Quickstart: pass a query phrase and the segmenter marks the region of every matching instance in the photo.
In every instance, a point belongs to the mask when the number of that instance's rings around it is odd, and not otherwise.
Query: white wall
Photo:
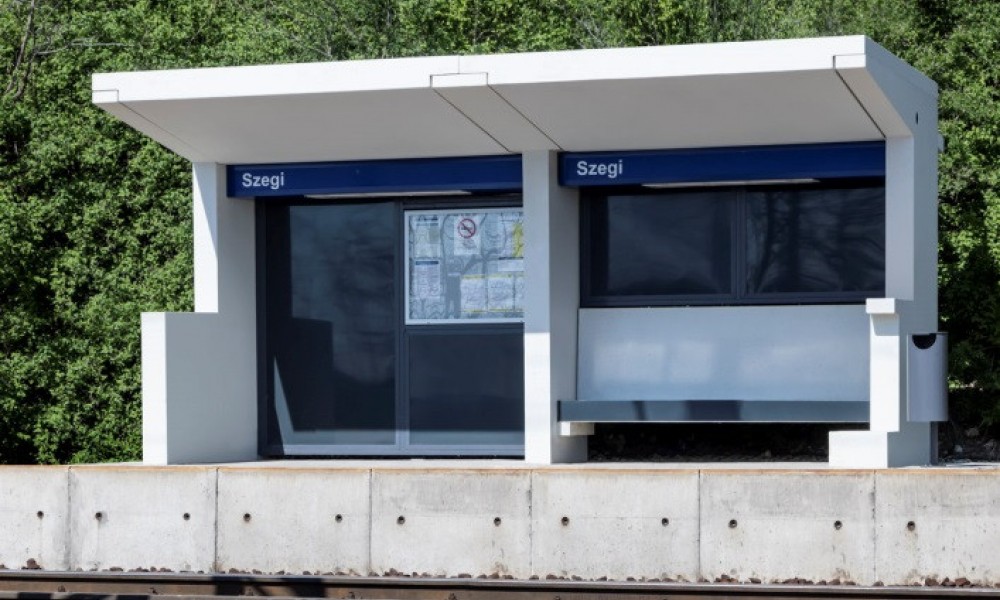
[[[193,171],[194,199],[195,313],[143,313],[142,322],[143,431],[143,461],[148,464],[174,464],[257,459],[257,372],[254,203],[248,200],[228,198],[225,194],[225,167],[215,164],[197,163]]]

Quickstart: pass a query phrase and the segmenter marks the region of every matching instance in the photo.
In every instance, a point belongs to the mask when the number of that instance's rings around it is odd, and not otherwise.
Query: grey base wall
[[[686,469],[592,465],[576,467],[390,468],[146,467],[128,466],[16,467],[0,469],[0,565],[16,570],[32,563],[49,570],[166,569],[177,571],[257,571],[265,573],[414,574],[418,575],[667,579],[689,581],[727,576],[741,581],[832,580],[900,585],[963,577],[980,584],[1000,584],[1000,468],[939,468],[891,470],[775,469]]]

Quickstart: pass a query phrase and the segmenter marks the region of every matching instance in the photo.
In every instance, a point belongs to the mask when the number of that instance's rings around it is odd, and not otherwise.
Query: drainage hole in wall
[[[191,517],[190,513],[185,512],[183,515],[183,518],[185,521],[189,521]]]
[[[843,525],[842,521],[838,520],[837,519],[834,523],[834,527],[837,531],[838,530],[842,529]]]
[[[501,525],[502,521],[500,517],[495,517],[493,521],[493,524],[498,527]]]
[[[907,530],[912,531],[914,531],[916,526],[914,521],[908,521],[906,526]]]
[[[42,518],[44,517],[44,512],[40,510],[36,513],[37,518],[41,519]]]
[[[246,522],[250,522],[252,517],[250,513],[245,513],[243,516],[243,520]]]
[[[728,527],[731,528],[736,528],[738,525],[737,520],[733,519],[731,519],[728,524]]]
[[[343,521],[343,516],[340,514],[336,514],[335,517],[335,522],[339,523]]]
[[[567,517],[565,516],[561,518],[561,524],[564,526],[568,526],[570,521],[571,520]]]
[[[665,527],[666,526],[668,526],[670,522],[669,520],[670,519],[665,517],[661,519],[661,525]]]
[[[101,512],[96,512],[95,515],[95,519],[97,520],[101,520],[103,517],[103,513]]]
[[[403,525],[405,522],[405,517],[401,515],[397,519],[397,524],[399,525]]]

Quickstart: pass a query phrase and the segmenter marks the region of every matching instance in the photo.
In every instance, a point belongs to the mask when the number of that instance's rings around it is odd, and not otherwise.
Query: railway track
[[[833,600],[862,599],[1000,598],[1000,589],[976,587],[879,587],[794,584],[684,583],[599,581],[473,579],[467,578],[383,577],[164,573],[0,571],[0,599],[41,600],[137,599],[169,596],[191,598],[254,597],[428,600],[704,600],[774,598],[828,599]]]

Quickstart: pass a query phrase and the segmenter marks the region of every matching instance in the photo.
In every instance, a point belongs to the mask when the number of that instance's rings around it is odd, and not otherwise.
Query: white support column
[[[932,424],[907,421],[906,338],[913,333],[928,333],[936,330],[936,164],[927,158],[936,161],[937,151],[931,136],[933,129],[920,136],[903,136],[886,139],[886,298],[869,299],[866,309],[870,319],[870,431],[830,432],[830,466],[849,468],[879,468],[932,464],[936,459],[936,429]],[[924,117],[934,123],[934,117]]]
[[[195,163],[193,170],[193,199],[195,275],[195,313],[144,313],[142,325],[143,421],[143,461],[148,464],[173,464],[252,460],[257,458],[257,387],[255,241],[254,202],[225,196],[225,167],[210,163]]]
[[[882,468],[931,464],[934,460],[934,429],[929,423],[915,423],[906,421],[906,403],[905,324],[912,302],[893,298],[868,299],[866,310],[870,319],[869,348],[870,373],[869,377],[870,431],[848,431],[830,432],[830,466],[841,468]]]
[[[579,304],[579,205],[577,191],[557,185],[557,153],[550,151],[533,151],[523,154],[523,183],[525,246],[525,460],[530,463],[547,464],[585,461],[587,451],[586,436],[561,436],[557,412],[559,400],[574,400],[576,395],[577,343],[577,319]]]
[[[886,148],[886,298],[868,300],[868,310],[871,320],[870,349],[870,391],[871,413],[870,431],[830,432],[830,461],[832,466],[872,468],[927,464],[936,460],[935,428],[932,424],[907,421],[906,339],[910,334],[935,332],[937,328],[937,162],[939,146],[936,85],[870,40],[866,40],[866,53],[836,57],[835,66],[843,80],[885,136]]]
[[[219,197],[224,197],[225,191],[218,189],[220,181],[224,182],[224,174],[217,173],[222,167],[212,163],[194,163],[192,167],[193,201],[192,207],[193,227],[194,281],[195,313],[215,313],[219,311]]]
[[[905,414],[905,361],[902,324],[903,308],[909,301],[892,298],[868,299],[866,310],[870,320],[869,342],[869,364],[870,430],[878,432],[889,432],[898,430]]]
[[[228,318],[254,319],[256,311],[255,288],[255,217],[254,202],[247,199],[229,198],[226,194],[226,171],[224,166],[211,163],[193,163],[194,270],[195,312],[219,313]]]

